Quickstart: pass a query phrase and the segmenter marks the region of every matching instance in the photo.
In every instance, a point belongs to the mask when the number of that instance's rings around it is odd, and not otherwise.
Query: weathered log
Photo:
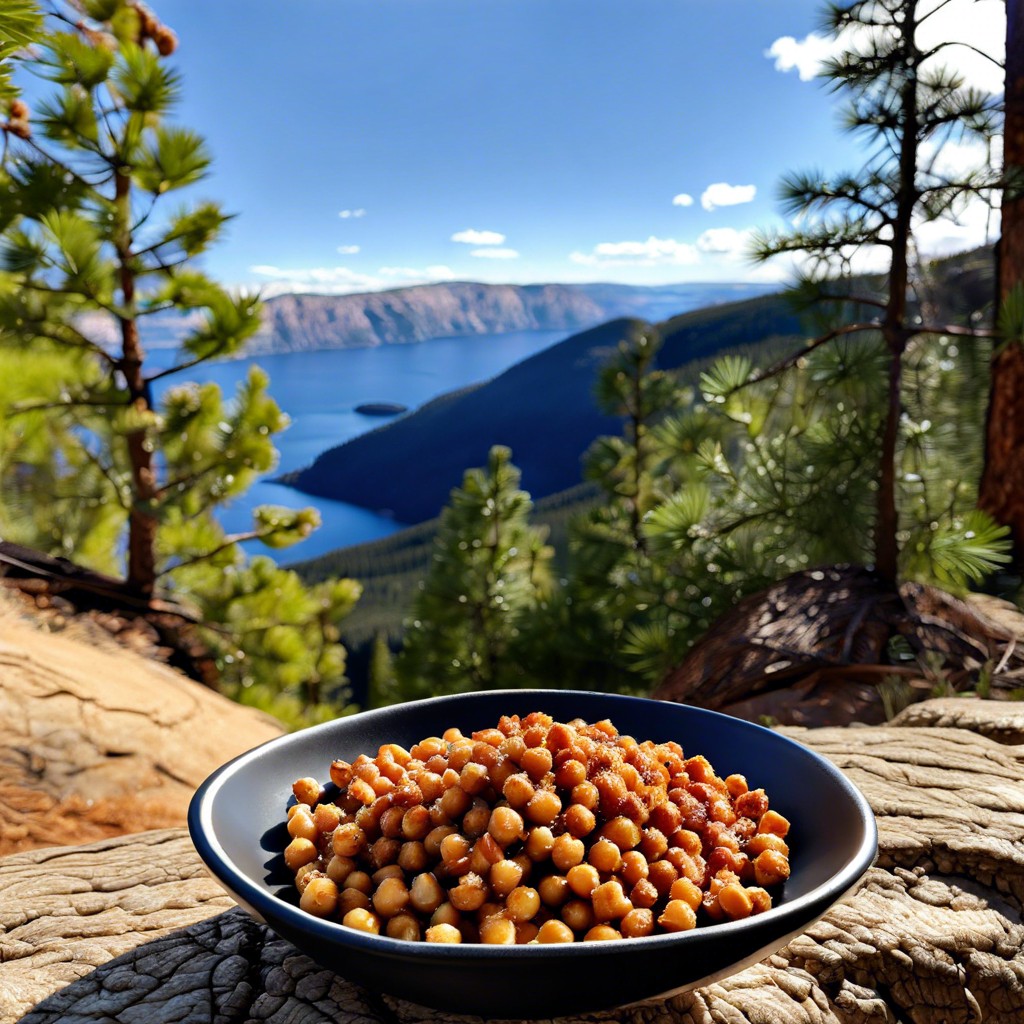
[[[984,676],[994,696],[1020,689],[1024,683],[1024,616],[1007,603],[990,598],[961,599],[930,586],[909,582],[895,588],[866,568],[855,566],[836,566],[796,573],[741,601],[721,617],[655,690],[654,697],[723,711],[753,720],[767,716],[781,724],[808,725],[881,723],[893,708],[886,706],[885,686],[898,679],[905,690],[903,703],[925,698],[936,684],[958,691],[981,685]],[[897,638],[919,655],[917,663],[893,661],[889,645]]]
[[[187,804],[195,788],[213,769],[236,754],[281,733],[281,727],[267,716],[236,704],[164,666],[125,651],[109,640],[105,650],[76,640],[74,628],[66,635],[45,632],[18,616],[9,603],[0,603],[0,853],[63,843],[81,843],[109,836],[184,823]]]
[[[999,744],[977,732],[987,702],[964,710],[972,728],[896,726],[787,731],[837,763],[859,785],[875,809],[880,831],[880,857],[859,890],[766,962],[701,990],[587,1019],[686,1024],[957,1024],[977,1021],[1011,1024],[1024,1020],[1024,749]],[[0,859],[0,1024],[89,1024],[100,1021],[269,1022],[341,1021],[347,1024],[450,1021],[456,1018],[371,993],[324,970],[236,908],[225,912],[228,901],[204,874],[182,830],[111,839],[89,847],[30,851]],[[958,709],[943,706],[936,718],[952,725]]]

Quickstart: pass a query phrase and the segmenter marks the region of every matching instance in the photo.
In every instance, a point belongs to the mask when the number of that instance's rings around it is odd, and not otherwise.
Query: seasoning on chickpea
[[[500,944],[555,943],[640,938],[763,913],[772,906],[771,892],[789,878],[789,820],[769,806],[768,795],[737,773],[721,778],[704,756],[686,757],[678,743],[645,741],[619,734],[612,722],[557,721],[537,711],[524,717],[503,716],[496,725],[465,736],[455,727],[405,748],[393,742],[349,762],[338,759],[329,764],[330,786],[305,776],[292,785],[295,802],[288,810],[285,862],[294,875],[302,910],[355,929],[405,941]]]

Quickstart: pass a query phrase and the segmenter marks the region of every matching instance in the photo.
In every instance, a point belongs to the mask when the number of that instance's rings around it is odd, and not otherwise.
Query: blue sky
[[[207,267],[224,281],[267,290],[358,291],[428,280],[465,279],[510,282],[614,280],[639,284],[780,277],[786,267],[754,268],[742,255],[747,230],[778,223],[776,184],[787,169],[857,167],[857,143],[838,130],[835,98],[809,77],[822,44],[812,34],[822,4],[808,0],[282,0],[153,0],[154,11],[180,36],[176,63],[183,76],[184,95],[177,119],[205,133],[214,157],[214,172],[200,190],[237,214],[224,241],[207,257]],[[972,9],[985,45],[998,37],[1002,2],[983,0]],[[975,222],[963,240],[974,241]]]

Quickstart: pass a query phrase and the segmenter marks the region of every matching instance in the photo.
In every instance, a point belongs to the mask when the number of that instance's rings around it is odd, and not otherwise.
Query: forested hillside
[[[619,319],[570,338],[522,362],[485,385],[441,397],[411,415],[322,454],[313,465],[285,479],[305,492],[391,512],[399,522],[416,523],[436,516],[466,467],[482,463],[491,444],[510,446],[528,491],[537,499],[575,485],[580,480],[582,454],[598,434],[618,431],[618,421],[601,413],[593,399],[597,373],[631,325]],[[733,348],[775,339],[796,339],[800,321],[781,296],[770,296],[703,309],[666,322],[660,365],[671,368]]]

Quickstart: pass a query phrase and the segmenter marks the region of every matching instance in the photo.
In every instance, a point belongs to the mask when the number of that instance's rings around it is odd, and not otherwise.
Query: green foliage
[[[519,488],[520,475],[506,447],[492,447],[486,468],[467,470],[461,487],[454,490],[440,520],[430,569],[415,600],[411,619],[406,625],[405,644],[395,666],[402,698],[520,685],[526,682],[517,656],[525,620],[543,607],[552,585],[549,573],[551,554],[542,531],[528,525],[532,503],[527,493]]]
[[[228,291],[191,265],[216,240],[228,217],[210,200],[166,208],[164,194],[186,188],[205,177],[211,156],[197,132],[167,122],[180,92],[180,80],[164,59],[175,39],[151,14],[115,0],[53,5],[38,41],[35,68],[56,87],[17,131],[8,131],[0,182],[6,196],[0,221],[0,368],[0,496],[0,522],[4,535],[126,578],[126,588],[147,599],[157,591],[186,606],[201,620],[229,692],[298,724],[346,708],[345,658],[337,626],[358,598],[358,586],[347,579],[310,587],[263,557],[247,561],[240,542],[258,541],[277,549],[297,543],[320,524],[317,511],[260,507],[249,531],[227,536],[214,513],[276,465],[275,437],[289,422],[269,394],[267,375],[255,368],[230,400],[213,384],[184,383],[169,389],[159,407],[152,400],[153,384],[208,359],[237,352],[260,326],[259,296]],[[147,317],[173,308],[195,324],[172,366],[154,371],[145,350]],[[29,7],[5,5],[0,31],[6,31],[8,13],[15,19]]]
[[[7,104],[18,95],[10,76],[10,62],[20,49],[32,43],[36,38],[41,26],[41,18],[38,6],[33,0],[6,0],[0,9],[0,104]]]

